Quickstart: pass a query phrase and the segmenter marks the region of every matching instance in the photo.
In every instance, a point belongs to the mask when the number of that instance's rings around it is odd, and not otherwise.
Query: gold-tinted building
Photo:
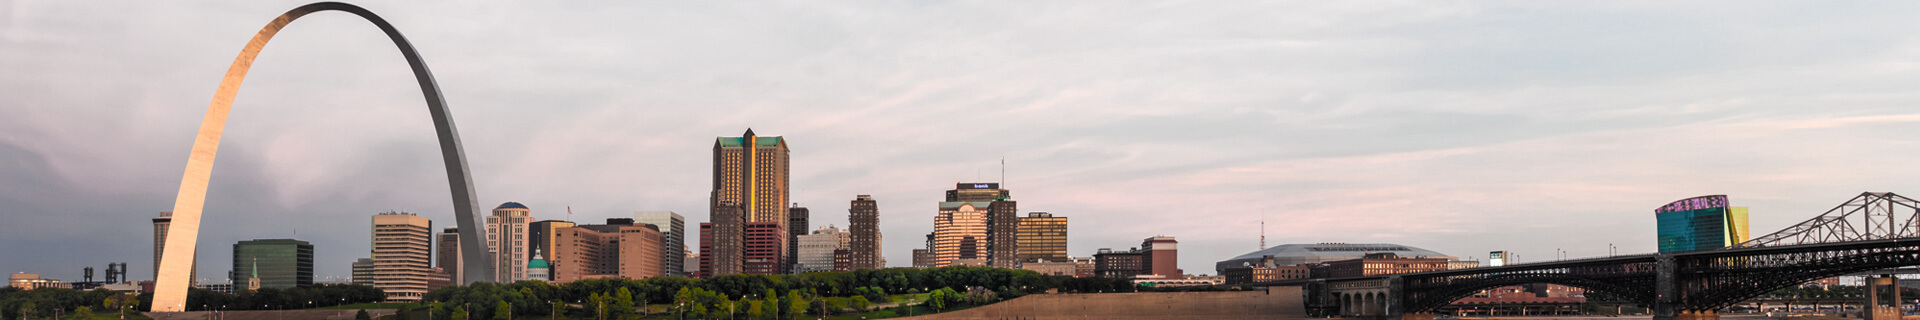
[[[714,187],[711,195],[712,203],[730,201],[745,207],[745,222],[766,222],[787,223],[789,149],[785,139],[777,136],[765,137],[756,136],[750,128],[740,137],[718,137],[714,146]]]
[[[1026,217],[1020,217],[1018,229],[1018,254],[1020,262],[1027,263],[1039,261],[1054,262],[1068,262],[1067,247],[1068,217],[1057,217],[1047,212],[1029,212]]]
[[[761,137],[749,129],[740,137],[717,137],[713,149],[713,188],[710,194],[710,229],[726,236],[715,238],[702,235],[703,239],[713,238],[720,243],[702,244],[703,248],[722,251],[704,258],[703,276],[710,276],[744,272],[733,267],[745,265],[737,261],[712,261],[744,259],[744,242],[735,241],[737,235],[744,235],[746,224],[757,223],[772,223],[781,227],[789,224],[787,207],[789,203],[788,182],[789,149],[785,139],[777,136]],[[788,241],[778,241],[778,248],[772,248],[777,252],[786,253]],[[789,230],[780,227],[775,236],[781,239],[788,238]]]

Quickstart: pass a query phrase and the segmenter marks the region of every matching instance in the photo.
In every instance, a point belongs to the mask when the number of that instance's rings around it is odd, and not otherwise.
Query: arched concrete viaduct
[[[298,7],[279,16],[256,33],[233,62],[221,83],[207,111],[193,145],[176,198],[171,225],[164,243],[164,250],[158,270],[154,297],[151,304],[152,311],[163,312],[184,311],[200,222],[212,166],[234,97],[257,55],[274,35],[291,22],[303,16],[320,11],[341,11],[354,14],[374,24],[392,40],[409,64],[423,93],[436,130],[447,175],[460,236],[459,250],[462,254],[462,283],[493,282],[493,266],[484,253],[481,217],[474,215],[478,208],[469,170],[462,146],[440,90],[425,63],[408,40],[383,18],[363,8],[350,4],[334,2],[319,2]]]

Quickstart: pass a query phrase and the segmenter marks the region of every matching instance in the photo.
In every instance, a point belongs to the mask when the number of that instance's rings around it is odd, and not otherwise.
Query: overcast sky
[[[1654,252],[1654,208],[1676,199],[1727,193],[1735,206],[1750,206],[1756,237],[1814,216],[1865,190],[1919,193],[1920,41],[1916,3],[1886,2],[1262,2],[684,2],[622,3],[361,3],[402,30],[430,63],[459,126],[483,207],[518,200],[538,218],[591,222],[655,209],[680,212],[690,227],[706,220],[712,138],[753,131],[790,139],[793,199],[812,209],[815,224],[845,226],[847,202],[864,193],[879,201],[885,255],[891,266],[907,266],[931,225],[944,191],[958,182],[998,181],[1004,157],[1006,182],[1023,209],[1071,217],[1070,255],[1086,257],[1099,248],[1126,249],[1153,235],[1176,236],[1187,273],[1215,274],[1212,263],[1257,249],[1263,218],[1269,245],[1322,242],[1397,243],[1483,260],[1489,250],[1514,250],[1522,261],[1603,255],[1613,243],[1623,252]],[[219,81],[237,52],[261,26],[301,1],[209,3],[0,0],[0,211],[0,269],[79,281],[80,267],[127,261],[131,279],[152,278],[150,217],[171,209],[188,149]],[[369,215],[388,210],[414,211],[450,227],[453,217],[432,126],[405,61],[376,28],[349,14],[330,12],[304,17],[279,34],[260,56],[235,103],[212,178],[198,254],[200,276],[215,281],[230,268],[231,243],[247,239],[291,237],[316,243],[318,276],[347,277],[353,259],[369,256]]]

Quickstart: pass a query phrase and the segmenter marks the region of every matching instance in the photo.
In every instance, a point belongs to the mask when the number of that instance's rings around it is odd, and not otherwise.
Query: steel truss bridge
[[[1821,278],[1920,265],[1920,202],[1897,194],[1866,192],[1816,217],[1774,233],[1724,249],[1670,253],[1630,255],[1418,273],[1346,278],[1297,280],[1247,284],[1251,286],[1305,286],[1307,309],[1325,315],[1389,318],[1430,319],[1432,311],[1487,288],[1533,283],[1550,283],[1584,288],[1596,300],[1630,302],[1652,309],[1657,319],[1717,318],[1713,312],[1760,295]]]

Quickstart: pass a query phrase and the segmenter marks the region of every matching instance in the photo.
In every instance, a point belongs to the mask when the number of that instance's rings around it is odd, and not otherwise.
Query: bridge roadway
[[[1591,298],[1616,301],[1630,301],[1653,310],[1654,319],[1718,319],[1716,311],[1762,294],[1827,277],[1920,265],[1920,237],[1901,238],[1620,256],[1528,263],[1503,266],[1402,274],[1326,279],[1309,279],[1243,284],[1233,286],[1303,286],[1307,311],[1312,315],[1412,319],[1432,319],[1431,311],[1486,288],[1531,283],[1551,283],[1585,288]]]

